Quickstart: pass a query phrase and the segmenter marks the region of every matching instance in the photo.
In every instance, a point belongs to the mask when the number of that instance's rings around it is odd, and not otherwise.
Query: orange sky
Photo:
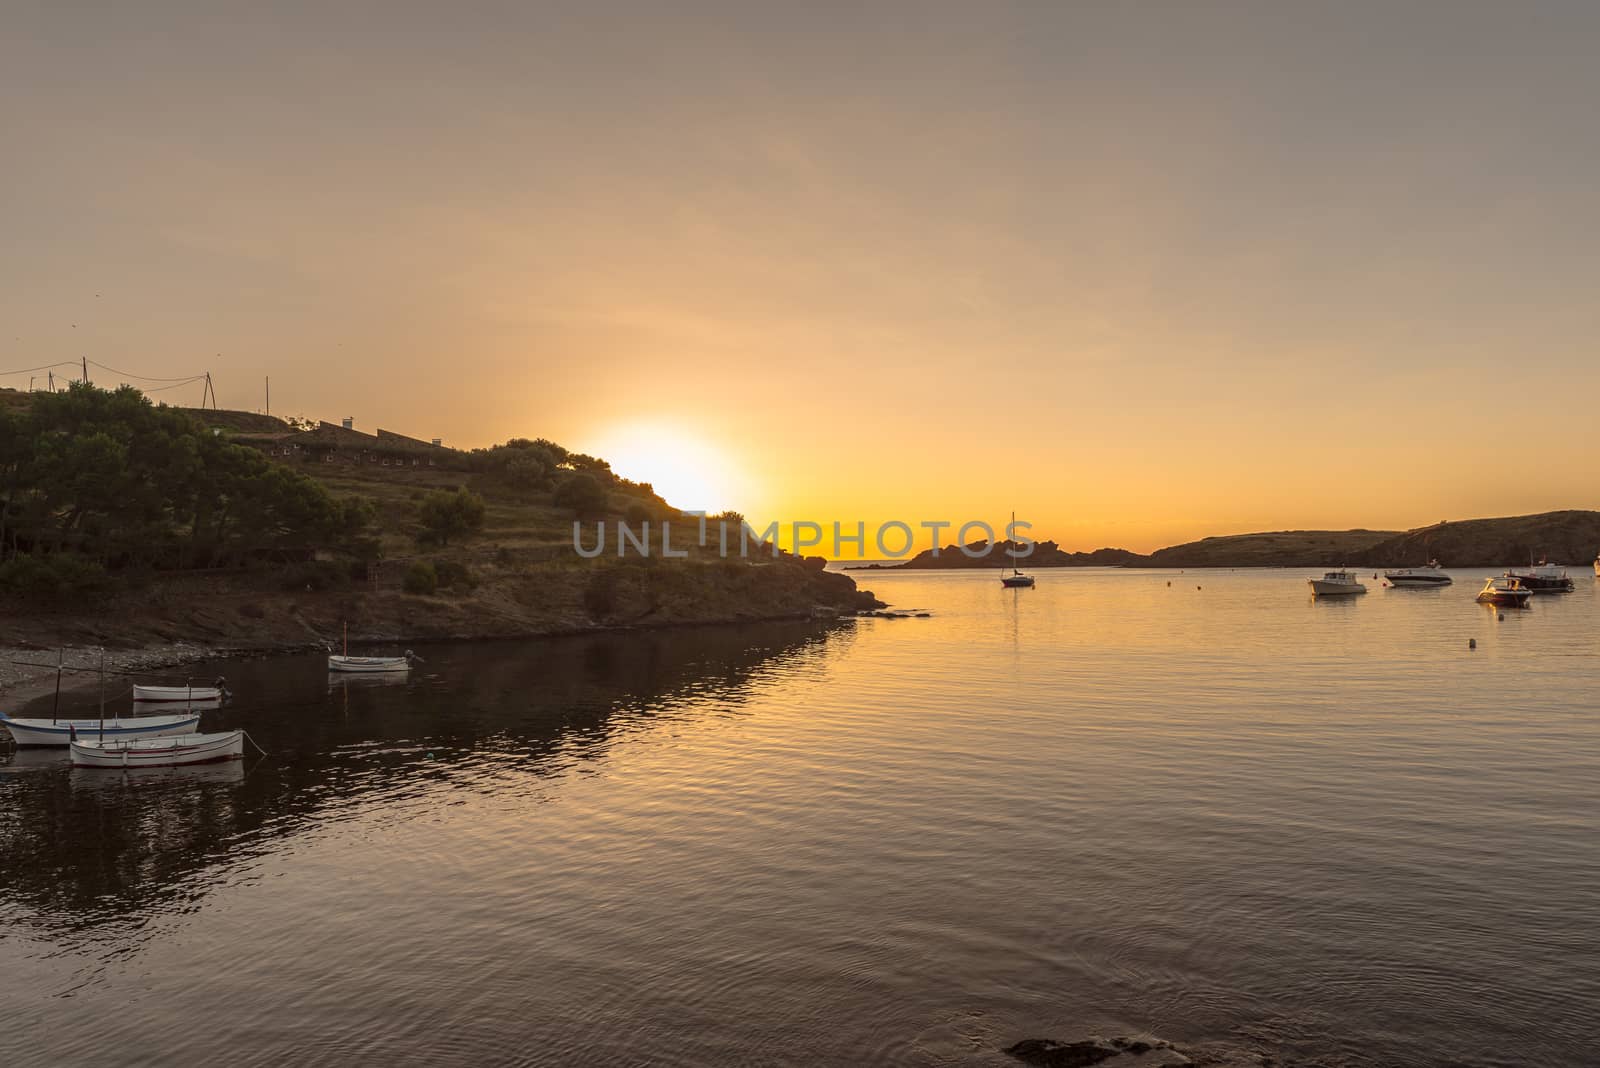
[[[1004,521],[1012,509],[1069,548],[1152,548],[1212,533],[1288,527],[1411,526],[1446,518],[1597,506],[1595,310],[1599,75],[1591,59],[1600,10],[1580,6],[1280,5],[685,5],[422,5],[221,7],[154,3],[86,12],[40,4],[11,16],[0,49],[7,225],[0,266],[6,309],[0,371],[84,356],[158,378],[212,370],[223,406],[258,409],[270,373],[275,413],[341,417],[470,446],[527,434],[610,455],[624,474],[761,519]]]

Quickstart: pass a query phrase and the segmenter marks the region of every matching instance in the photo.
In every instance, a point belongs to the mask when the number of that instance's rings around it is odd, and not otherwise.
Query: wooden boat
[[[74,767],[97,768],[144,768],[171,767],[243,759],[244,730],[234,730],[208,734],[187,734],[155,738],[98,740],[92,737],[70,742],[71,763]]]
[[[108,741],[165,737],[192,733],[199,724],[200,712],[185,713],[140,717],[106,719],[14,719],[0,712],[0,724],[7,728],[18,746],[43,746],[66,747],[75,735],[79,739],[99,736],[103,722],[105,737]]]
[[[188,702],[192,703],[219,702],[230,695],[223,678],[219,677],[211,686],[167,686],[133,685],[133,697],[136,702]]]
[[[329,655],[328,660],[329,671],[359,673],[398,672],[409,671],[415,656],[408,650],[404,655],[392,657],[358,657],[343,655]]]
[[[1476,597],[1477,603],[1482,603],[1515,607],[1525,607],[1535,592],[1525,587],[1518,578],[1507,576],[1489,578],[1485,586]]]
[[[1308,579],[1308,583],[1311,587],[1315,596],[1342,596],[1363,594],[1367,591],[1366,586],[1358,581],[1354,572],[1347,570],[1328,571],[1322,579]]]

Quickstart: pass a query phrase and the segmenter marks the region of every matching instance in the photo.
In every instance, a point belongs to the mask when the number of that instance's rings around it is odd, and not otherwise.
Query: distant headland
[[[1576,565],[1591,562],[1600,550],[1600,511],[1566,510],[1524,516],[1447,521],[1407,531],[1356,529],[1341,531],[1274,531],[1210,537],[1143,554],[1120,548],[1102,548],[1087,552],[1065,552],[1055,541],[1037,541],[1031,554],[1017,562],[1025,569],[1098,566],[1177,568],[1264,567],[1415,566],[1432,559],[1453,567],[1496,567],[1528,563],[1532,557]],[[918,570],[995,568],[1009,565],[1017,543],[1002,541],[925,550],[903,563],[861,565],[860,570]]]

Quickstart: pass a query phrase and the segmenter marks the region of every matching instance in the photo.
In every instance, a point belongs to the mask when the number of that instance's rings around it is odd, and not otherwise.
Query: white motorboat
[[[1452,577],[1442,569],[1437,561],[1431,560],[1422,568],[1389,570],[1384,572],[1384,577],[1392,586],[1402,588],[1433,588],[1451,585],[1453,581]]]
[[[186,734],[156,738],[98,740],[92,737],[70,742],[71,763],[75,767],[98,768],[144,768],[169,767],[243,759],[244,730],[205,734]]]
[[[343,655],[329,655],[328,660],[328,670],[338,672],[363,673],[398,672],[409,671],[413,661],[418,659],[409,649],[404,655],[389,657],[362,657]]]
[[[102,729],[107,740],[132,740],[190,734],[198,727],[200,715],[197,711],[177,714],[107,719],[14,719],[0,712],[0,724],[7,728],[18,746],[44,746],[65,747],[75,738],[99,737]]]
[[[1355,573],[1348,570],[1327,571],[1322,579],[1309,579],[1307,583],[1311,586],[1315,596],[1343,596],[1367,593],[1366,586],[1358,581]]]
[[[230,695],[224,679],[220,677],[210,686],[173,686],[133,685],[133,699],[137,702],[150,702],[215,703],[220,702]]]
[[[1485,586],[1476,597],[1477,602],[1512,607],[1525,607],[1532,598],[1534,591],[1524,586],[1519,578],[1509,576],[1488,578]]]
[[[1594,562],[1594,570],[1597,577],[1600,577],[1600,555],[1599,554]]]

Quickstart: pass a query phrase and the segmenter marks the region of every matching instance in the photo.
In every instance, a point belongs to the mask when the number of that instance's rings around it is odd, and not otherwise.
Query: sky
[[[1005,522],[1012,511],[1067,548],[1153,548],[1211,534],[1284,528],[1405,528],[1447,519],[1596,506],[1600,234],[1600,5],[1571,3],[603,3],[13,3],[0,46],[0,371],[82,358],[159,380],[210,370],[221,406],[260,410],[270,375],[273,414],[341,418],[468,447],[539,435],[604,457],[683,507],[735,508],[759,520]],[[198,404],[198,386],[151,396]]]

